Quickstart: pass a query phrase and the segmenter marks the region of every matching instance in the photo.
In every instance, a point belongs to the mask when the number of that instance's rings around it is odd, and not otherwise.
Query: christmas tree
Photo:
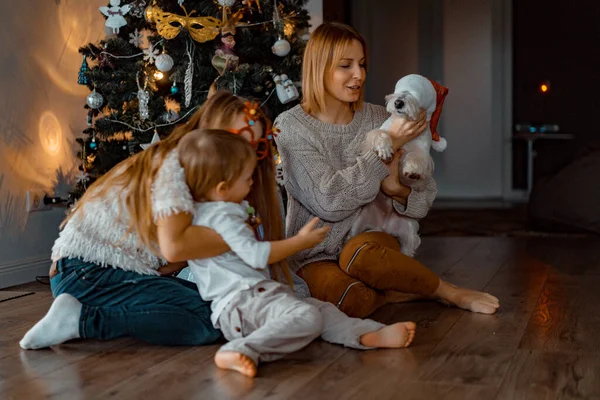
[[[82,161],[77,183],[70,200],[78,199],[92,182],[122,160],[144,149],[151,143],[167,136],[177,124],[183,122],[201,105],[212,90],[227,89],[240,96],[256,99],[271,118],[298,103],[302,56],[309,26],[309,15],[304,7],[307,0],[110,0],[110,4],[98,10],[106,17],[107,37],[99,43],[90,43],[80,49],[83,59],[78,82],[88,86],[91,92],[86,103],[88,128],[83,131],[83,138],[76,139],[82,147],[79,156]]]

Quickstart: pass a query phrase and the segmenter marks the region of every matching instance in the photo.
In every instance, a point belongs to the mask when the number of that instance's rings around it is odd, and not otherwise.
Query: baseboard
[[[45,256],[22,260],[7,264],[0,265],[0,289],[12,286],[26,283],[34,281],[36,276],[43,275],[48,275],[51,262],[49,256]]]

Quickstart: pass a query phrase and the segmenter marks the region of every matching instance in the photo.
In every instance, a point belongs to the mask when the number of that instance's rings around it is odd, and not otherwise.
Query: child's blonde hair
[[[128,189],[124,200],[130,219],[129,232],[136,231],[143,245],[151,249],[156,255],[161,256],[158,246],[157,231],[152,212],[151,187],[157,172],[166,157],[187,134],[199,128],[218,129],[230,129],[236,117],[244,114],[246,100],[226,91],[220,91],[212,95],[186,123],[180,125],[167,137],[142,152],[128,158],[117,165],[93,183],[79,200],[73,211],[67,215],[61,225],[62,229],[74,215],[82,213],[86,203],[92,199],[105,197],[112,188]],[[262,219],[263,239],[268,241],[285,239],[283,220],[275,178],[276,172],[273,156],[259,161],[253,177],[254,184],[248,199]],[[291,277],[285,260],[279,263],[287,279],[291,284]],[[270,126],[270,121],[260,112],[259,119],[263,127]],[[272,267],[273,278],[278,279],[277,271]],[[272,147],[269,154],[273,154]]]
[[[178,148],[179,160],[185,172],[186,181],[195,202],[205,201],[207,194],[221,182],[225,182],[231,185],[240,177],[249,163],[256,164],[256,151],[245,138],[227,131],[218,129],[198,129],[188,133],[179,143]]]
[[[319,113],[323,111],[325,104],[326,83],[335,66],[342,58],[344,53],[356,39],[362,46],[365,58],[365,72],[368,66],[368,61],[366,41],[355,29],[348,25],[336,22],[327,22],[318,26],[311,35],[304,52],[302,76],[302,107],[306,113]],[[362,89],[358,100],[350,105],[352,111],[358,111],[363,106],[364,89]]]

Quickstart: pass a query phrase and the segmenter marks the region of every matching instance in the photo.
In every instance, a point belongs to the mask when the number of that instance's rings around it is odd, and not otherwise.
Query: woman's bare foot
[[[364,346],[378,348],[399,348],[408,347],[414,338],[415,334],[416,326],[415,322],[401,322],[386,326],[376,331],[365,334],[360,337],[360,343]]]
[[[229,351],[221,351],[216,353],[214,360],[216,364],[219,368],[231,370],[239,372],[244,375],[250,377],[255,377],[257,370],[256,364],[254,362],[251,358],[241,353]]]
[[[440,285],[437,290],[435,295],[440,299],[448,302],[460,308],[472,311],[473,312],[487,314],[494,314],[499,307],[499,301],[496,297],[486,293],[458,287],[445,281],[440,280]]]

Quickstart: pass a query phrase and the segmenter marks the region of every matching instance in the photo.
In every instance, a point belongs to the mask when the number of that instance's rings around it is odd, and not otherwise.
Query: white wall
[[[310,31],[314,30],[315,28],[323,22],[323,0],[309,0],[306,5],[306,8],[309,13],[311,17],[311,22],[310,20],[311,26]]]
[[[103,21],[96,8],[108,2],[101,0],[37,0],[24,2],[13,2],[0,16],[0,46],[3,50],[0,84],[0,212],[0,288],[33,280],[36,275],[48,275],[50,249],[57,235],[64,211],[60,209],[30,214],[25,212],[25,192],[32,188],[50,189],[61,183],[65,184],[66,177],[78,164],[75,158],[77,146],[73,139],[81,136],[81,131],[86,125],[86,113],[83,107],[88,89],[77,84],[77,74],[81,65],[81,58],[77,51],[79,46],[104,36]]]
[[[393,91],[396,81],[402,76],[419,71],[419,37],[418,33],[419,5],[417,1],[384,1],[381,7],[374,7],[372,2],[361,0],[352,0],[353,25],[365,38],[369,46],[368,53],[370,59],[366,90],[366,97],[368,101],[378,104],[383,104],[385,96]],[[394,16],[393,21],[389,16]]]
[[[436,178],[439,188],[438,198],[505,198],[510,185],[505,183],[510,177],[510,160],[506,154],[505,138],[510,127],[510,104],[506,104],[510,75],[505,72],[510,66],[510,45],[506,43],[505,9],[504,0],[381,0],[376,8],[361,0],[353,0],[353,24],[366,37],[371,57],[366,96],[369,102],[382,104],[384,96],[392,91],[396,80],[407,73],[419,73],[439,81],[450,89],[438,130],[448,141],[448,149],[443,153],[434,155],[436,162]]]
[[[451,89],[444,106],[444,118],[440,131],[448,141],[448,150],[436,158],[436,176],[439,188],[439,197],[466,198],[502,198],[502,135],[496,135],[492,125],[492,18],[492,0],[444,0],[443,29],[444,34],[443,47],[444,60],[443,69],[443,84]]]

